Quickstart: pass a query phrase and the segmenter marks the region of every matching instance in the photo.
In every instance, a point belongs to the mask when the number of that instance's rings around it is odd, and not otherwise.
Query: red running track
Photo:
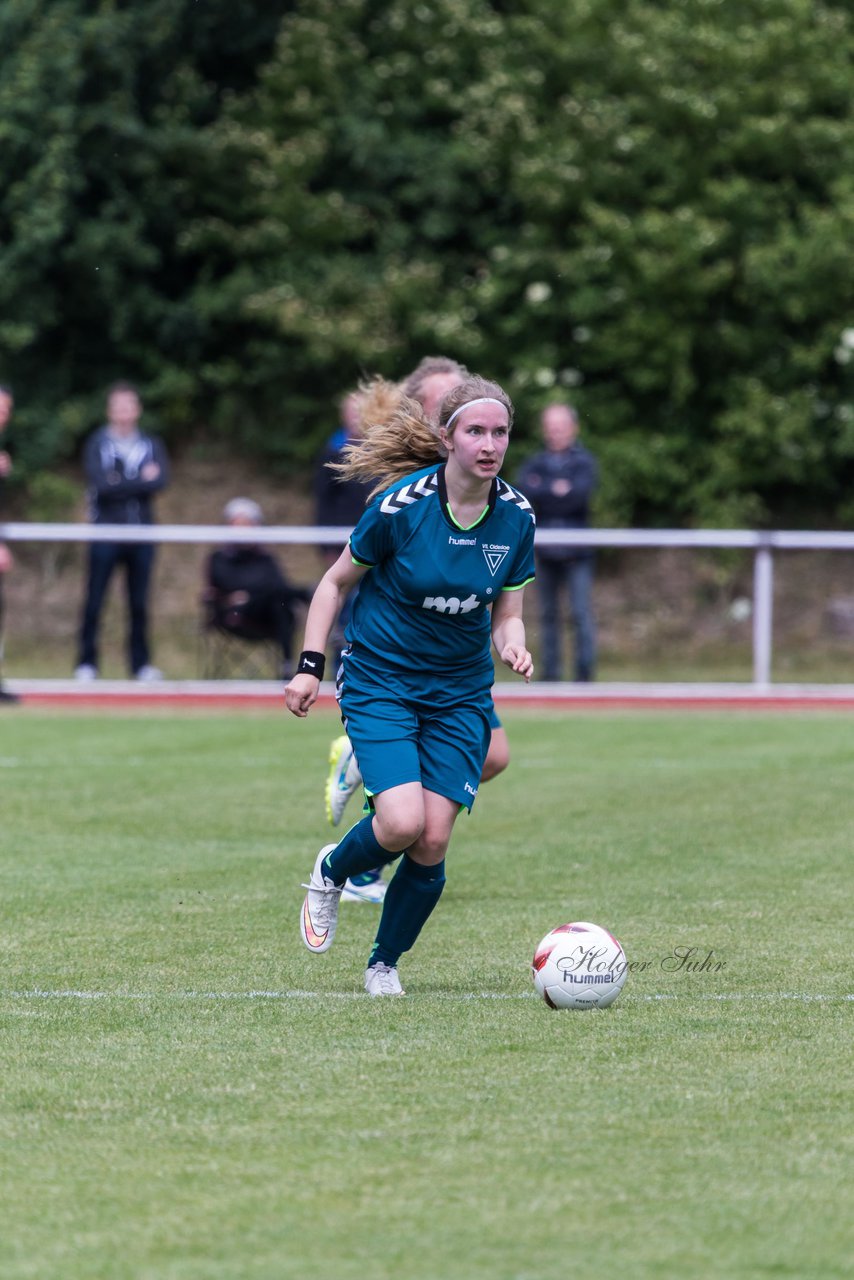
[[[500,683],[494,689],[498,708],[546,711],[661,710],[718,711],[722,710],[773,711],[854,710],[854,685],[783,685],[758,687],[747,684],[622,684],[530,686]],[[95,685],[56,680],[10,680],[5,686],[20,696],[20,708],[43,707],[77,710],[179,709],[184,710],[285,710],[282,684],[263,681],[193,681],[143,685],[128,681],[100,681]],[[335,707],[333,686],[325,683],[316,705],[327,710]]]

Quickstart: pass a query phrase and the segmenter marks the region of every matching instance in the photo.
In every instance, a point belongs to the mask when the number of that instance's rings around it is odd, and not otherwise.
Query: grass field
[[[514,763],[457,826],[444,899],[414,952],[401,963],[407,998],[372,1002],[360,989],[377,908],[346,903],[334,949],[313,958],[299,942],[300,885],[327,833],[321,805],[322,762],[336,721],[320,711],[301,724],[281,714],[56,714],[22,708],[0,718],[0,1080],[0,1276],[73,1280],[303,1280],[544,1280],[565,1275],[624,1275],[630,1280],[743,1280],[771,1276],[823,1280],[852,1275],[851,1201],[851,786],[854,726],[847,714],[507,714]],[[636,968],[610,1011],[554,1014],[532,995],[528,965],[536,942],[555,923],[591,918],[615,930]],[[693,947],[693,971],[671,957]]]

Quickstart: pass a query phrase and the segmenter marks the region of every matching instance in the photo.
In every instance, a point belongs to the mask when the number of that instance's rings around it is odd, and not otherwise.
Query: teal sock
[[[414,861],[405,853],[386,891],[380,924],[368,964],[382,963],[395,967],[401,954],[412,947],[428,918],[437,904],[445,885],[444,861],[433,866],[424,866]]]
[[[363,873],[348,877],[351,884],[360,887],[364,887],[375,884],[381,879],[381,871],[378,867],[373,870]]]
[[[323,872],[337,885],[343,885],[347,879],[378,868],[398,858],[401,854],[387,850],[377,841],[373,828],[373,817],[369,815],[362,819],[349,830],[336,847],[323,861]]]

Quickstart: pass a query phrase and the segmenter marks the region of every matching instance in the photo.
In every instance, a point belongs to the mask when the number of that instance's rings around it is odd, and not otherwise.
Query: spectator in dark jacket
[[[2,665],[4,636],[3,629],[3,577],[13,567],[12,555],[5,543],[0,542],[0,703],[14,703],[18,701],[18,696],[2,686]],[[10,388],[0,385],[0,442],[15,405]],[[0,492],[2,490],[6,476],[10,473],[12,464],[9,452],[0,447]]]
[[[204,599],[210,611],[210,622],[221,630],[248,640],[273,639],[281,648],[281,677],[289,680],[294,672],[293,656],[294,606],[297,602],[309,603],[311,593],[308,589],[296,587],[289,583],[274,556],[257,543],[237,542],[222,547],[213,552],[208,561]],[[251,499],[238,497],[226,504],[223,515],[225,522],[235,529],[257,527],[262,521],[261,507]]]
[[[590,502],[598,481],[597,464],[592,454],[578,442],[579,424],[575,411],[569,404],[557,403],[546,408],[540,418],[545,449],[529,459],[520,470],[518,485],[534,506],[538,530],[589,528]],[[594,680],[596,660],[596,635],[591,603],[593,552],[588,548],[542,547],[536,548],[537,588],[541,617],[541,668],[544,681],[561,680],[561,596],[566,589],[575,633],[575,679],[580,682]]]
[[[139,431],[142,403],[134,386],[124,382],[112,385],[107,396],[107,423],[93,433],[85,445],[84,460],[91,520],[96,524],[143,526],[153,524],[152,498],[169,483],[169,465],[165,447],[159,439]],[[78,660],[75,675],[78,680],[92,680],[98,676],[98,635],[101,613],[110,578],[118,565],[125,567],[129,616],[128,639],[128,661],[131,674],[140,681],[160,680],[163,674],[151,664],[148,635],[148,595],[155,550],[151,542],[90,542],[88,583],[80,630]]]

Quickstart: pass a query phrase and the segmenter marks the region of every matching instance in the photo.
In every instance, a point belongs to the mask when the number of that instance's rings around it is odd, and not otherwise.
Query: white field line
[[[364,992],[325,992],[296,989],[231,991],[203,991],[191,990],[164,992],[93,991],[70,989],[33,989],[25,990],[0,991],[0,1000],[27,1001],[37,1000],[116,1001],[150,1001],[165,1000],[206,1001],[246,1001],[257,1000],[278,1001],[301,1000],[347,1000],[368,998]],[[854,1002],[854,993],[835,994],[800,992],[719,992],[645,993],[627,992],[622,1001],[650,1002],[691,999],[722,1002],[737,1001]],[[419,993],[428,998],[450,1001],[481,1001],[524,1000],[538,997],[534,991],[511,993],[486,992],[457,994],[425,990]]]

